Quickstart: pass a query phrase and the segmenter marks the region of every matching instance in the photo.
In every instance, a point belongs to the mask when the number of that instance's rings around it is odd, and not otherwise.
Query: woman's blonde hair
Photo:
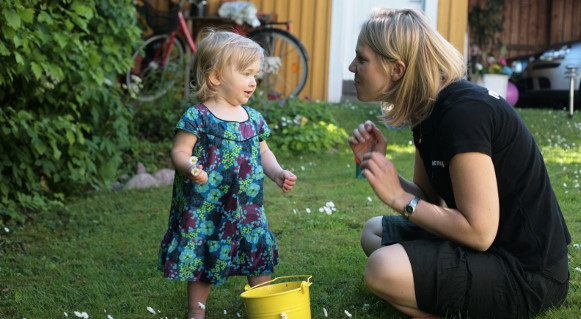
[[[384,113],[381,117],[391,126],[401,126],[407,124],[413,127],[424,119],[430,114],[432,105],[441,89],[465,76],[465,68],[463,56],[435,30],[431,27],[428,20],[421,12],[411,9],[399,9],[378,8],[373,10],[370,17],[363,25],[358,39],[369,45],[372,50],[379,55],[388,77],[388,68],[390,63],[400,60],[406,65],[405,73],[401,79],[395,83],[394,87],[383,95],[380,99]]]
[[[234,70],[239,71],[243,70],[257,61],[263,62],[264,56],[264,50],[255,42],[236,33],[225,31],[217,31],[213,29],[205,29],[203,35],[203,39],[200,43],[193,57],[193,70],[192,75],[193,79],[191,85],[194,89],[194,95],[199,102],[204,102],[216,96],[217,92],[215,87],[209,79],[212,72],[217,71],[221,76],[227,67],[233,67]]]

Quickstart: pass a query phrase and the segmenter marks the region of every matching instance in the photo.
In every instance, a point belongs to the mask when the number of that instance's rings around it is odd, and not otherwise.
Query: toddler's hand
[[[208,180],[208,174],[203,170],[202,169],[202,165],[198,165],[197,167],[192,167],[189,178],[194,182],[197,184],[203,184],[207,182]]]
[[[296,182],[297,178],[293,173],[287,170],[283,170],[277,177],[275,181],[279,187],[281,187],[283,191],[285,193],[291,190]]]

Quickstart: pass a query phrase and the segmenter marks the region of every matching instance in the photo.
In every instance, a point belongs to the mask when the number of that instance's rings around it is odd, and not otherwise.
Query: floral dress
[[[271,274],[278,261],[278,249],[273,233],[269,230],[263,206],[263,187],[264,177],[259,144],[270,135],[270,130],[260,113],[248,107],[244,107],[250,118],[244,122],[234,122],[221,120],[212,114],[204,105],[200,104],[189,108],[177,124],[177,128],[195,134],[198,138],[192,154],[198,157],[198,162],[208,174],[208,181],[200,186],[177,172],[175,177],[168,229],[162,241],[159,256],[159,267],[167,278],[180,281],[197,281],[215,284],[224,283],[228,276],[239,275],[254,276]]]

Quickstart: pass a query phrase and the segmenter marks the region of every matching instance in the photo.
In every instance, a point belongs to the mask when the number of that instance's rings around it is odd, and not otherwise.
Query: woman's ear
[[[209,79],[210,83],[214,86],[216,86],[220,85],[221,80],[220,79],[220,73],[216,70],[212,70],[209,75]]]
[[[402,78],[405,73],[406,69],[406,66],[404,62],[400,60],[398,60],[392,63],[391,75],[392,82],[396,82]]]

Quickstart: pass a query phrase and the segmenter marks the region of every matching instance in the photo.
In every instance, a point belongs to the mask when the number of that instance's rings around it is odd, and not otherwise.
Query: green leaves
[[[266,103],[252,105],[260,110],[272,131],[271,136],[268,141],[270,148],[277,149],[283,151],[290,151],[303,154],[308,153],[319,153],[334,149],[346,141],[348,136],[345,131],[335,125],[335,120],[332,113],[328,111],[324,102],[315,104],[311,102],[306,102],[299,99],[289,99],[281,101],[273,101]]]
[[[16,10],[5,8],[1,11],[5,19],[6,23],[6,25],[10,27],[15,30],[20,28],[21,24],[21,19]]]
[[[18,216],[23,208],[40,211],[70,195],[90,187],[97,188],[108,184],[115,176],[122,161],[121,155],[129,145],[128,129],[130,112],[123,98],[123,93],[116,84],[104,86],[105,77],[114,83],[117,76],[130,68],[134,42],[140,39],[141,32],[135,24],[134,11],[131,0],[102,0],[98,1],[70,0],[64,1],[12,0],[3,2],[0,12],[0,87],[0,138],[2,145],[0,155],[0,220],[12,219],[21,220]]]

